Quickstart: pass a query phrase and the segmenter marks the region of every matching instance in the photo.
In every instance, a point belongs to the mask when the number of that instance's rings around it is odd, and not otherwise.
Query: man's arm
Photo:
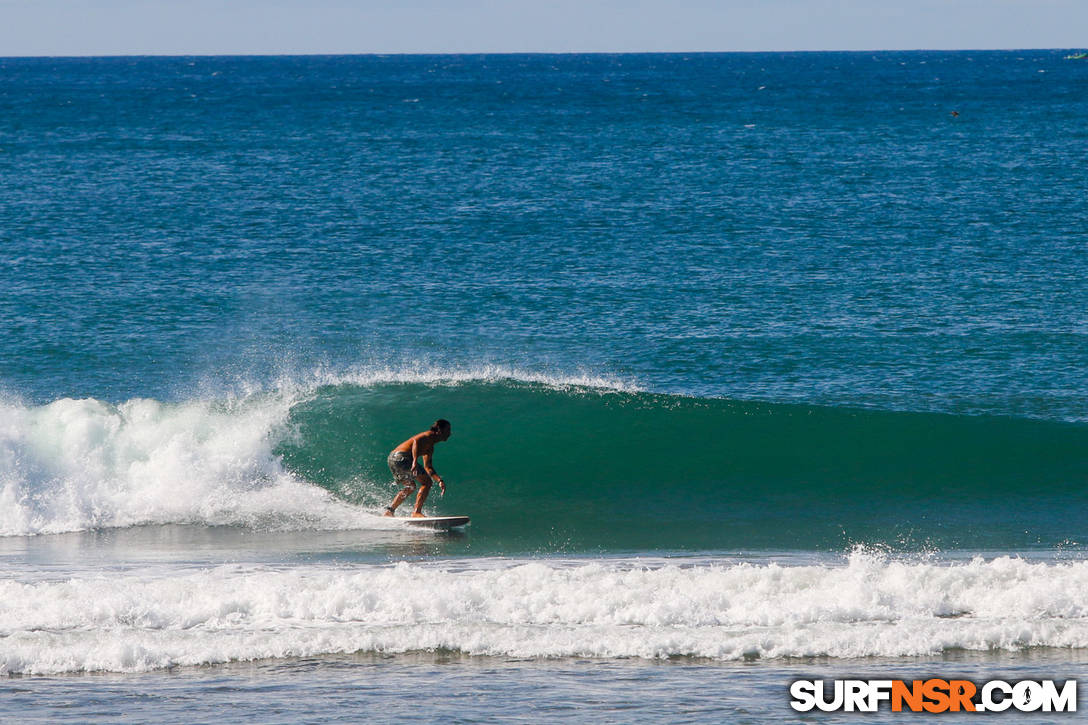
[[[431,453],[423,454],[423,461],[424,467],[427,473],[432,479],[438,483],[442,493],[444,494],[445,490],[445,485],[442,479],[433,468],[432,457]]]

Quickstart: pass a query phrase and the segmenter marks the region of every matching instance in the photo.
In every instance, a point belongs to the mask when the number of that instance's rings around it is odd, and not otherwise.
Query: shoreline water
[[[841,662],[814,660],[784,662],[711,663],[698,661],[564,660],[531,660],[435,653],[345,655],[325,658],[239,663],[140,675],[104,674],[6,678],[0,686],[7,689],[9,707],[17,709],[22,722],[138,722],[152,718],[160,722],[331,722],[362,719],[377,722],[432,721],[436,719],[522,722],[527,719],[566,722],[702,722],[725,719],[737,723],[794,722],[803,717],[789,707],[788,685],[795,679],[923,679],[935,676],[982,681],[990,679],[1085,679],[1088,670],[1078,653],[1066,651],[1014,653],[950,653],[943,657],[877,658]],[[831,723],[853,723],[858,713],[811,713],[808,718]],[[1038,723],[1038,713],[1004,713],[1002,720]],[[903,715],[884,710],[863,717],[879,722],[900,721]],[[977,719],[971,714],[944,713],[942,720],[967,723]]]

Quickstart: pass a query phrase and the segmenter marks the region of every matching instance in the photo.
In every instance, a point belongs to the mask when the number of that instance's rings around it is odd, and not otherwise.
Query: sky
[[[545,52],[648,52],[930,49],[1082,48],[1088,45],[1088,0],[641,0],[207,0],[0,0],[0,56],[413,53]]]

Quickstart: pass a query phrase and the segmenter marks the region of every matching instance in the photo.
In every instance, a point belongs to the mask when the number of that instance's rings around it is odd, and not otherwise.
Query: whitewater
[[[954,650],[997,651],[1088,647],[1088,607],[1080,594],[1088,587],[1088,563],[1033,562],[1007,557],[956,563],[901,561],[866,552],[856,552],[838,564],[788,566],[747,562],[646,563],[641,561],[484,561],[472,566],[414,563],[359,568],[338,566],[281,567],[226,565],[164,574],[132,571],[28,583],[9,580],[0,583],[0,673],[131,672],[242,661],[365,652],[447,651],[470,655],[528,658],[702,658],[719,661],[824,657],[841,658],[937,655]]]
[[[346,506],[339,506],[317,487],[303,485],[284,472],[271,453],[269,433],[283,418],[285,409],[274,401],[235,412],[203,401],[169,406],[150,400],[131,400],[114,407],[97,400],[63,400],[35,408],[4,406],[0,442],[0,535],[53,533],[99,527],[119,527],[154,523],[259,524],[272,518],[303,523],[339,516],[343,526],[359,520]]]

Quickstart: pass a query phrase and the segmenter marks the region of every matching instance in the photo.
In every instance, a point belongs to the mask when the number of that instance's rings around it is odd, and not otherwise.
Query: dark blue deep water
[[[63,396],[185,398],[201,382],[331,366],[462,367],[491,363],[528,371],[611,375],[663,392],[930,411],[976,412],[1083,420],[1088,369],[1084,150],[1088,137],[1088,64],[1062,60],[1061,52],[1026,52],[218,58],[15,59],[0,60],[0,242],[3,251],[0,383],[37,403]]]

